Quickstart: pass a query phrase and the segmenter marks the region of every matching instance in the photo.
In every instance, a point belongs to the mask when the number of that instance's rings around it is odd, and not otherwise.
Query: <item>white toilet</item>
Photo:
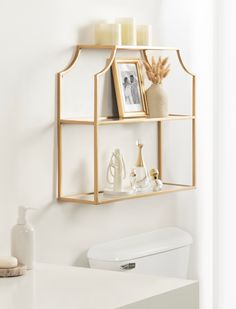
[[[192,238],[190,234],[176,227],[167,227],[150,232],[137,235],[96,245],[96,246],[90,248],[87,254],[91,268],[95,268],[118,271],[130,271],[138,273],[148,274],[168,277],[187,278],[190,248],[192,243]]]

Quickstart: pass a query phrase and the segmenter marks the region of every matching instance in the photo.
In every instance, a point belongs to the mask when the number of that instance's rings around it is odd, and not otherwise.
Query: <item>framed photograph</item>
[[[141,72],[141,65],[139,59],[115,59],[113,63],[112,68],[115,89],[118,107],[119,115],[121,118],[134,117],[147,117],[147,108],[146,99],[142,77]]]

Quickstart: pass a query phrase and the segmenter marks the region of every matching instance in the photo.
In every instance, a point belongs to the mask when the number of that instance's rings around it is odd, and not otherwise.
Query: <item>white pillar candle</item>
[[[147,46],[152,44],[152,26],[150,25],[138,25],[137,28],[137,45],[142,45]]]
[[[119,24],[110,24],[104,23],[102,24],[97,24],[95,27],[95,43],[99,45],[121,45],[121,25]]]
[[[134,18],[129,17],[131,18],[126,17],[128,18],[119,18],[115,21],[117,21],[117,23],[121,24],[121,31],[122,41],[122,45],[136,45],[136,26]]]

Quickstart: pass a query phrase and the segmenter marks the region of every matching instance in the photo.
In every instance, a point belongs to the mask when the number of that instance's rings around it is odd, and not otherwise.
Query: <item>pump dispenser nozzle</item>
[[[26,224],[27,222],[27,216],[26,218],[27,211],[31,210],[35,210],[35,208],[27,207],[23,206],[19,206],[18,209],[18,219],[17,223],[20,224]]]

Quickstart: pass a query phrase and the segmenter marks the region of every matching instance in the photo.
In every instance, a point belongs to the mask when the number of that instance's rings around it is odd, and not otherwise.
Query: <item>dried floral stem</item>
[[[170,65],[166,63],[168,62],[168,57],[164,58],[163,61],[161,57],[160,56],[157,63],[154,57],[152,57],[152,61],[151,64],[147,61],[143,60],[143,62],[146,72],[148,79],[154,84],[161,84],[163,79],[169,74],[170,70]]]

